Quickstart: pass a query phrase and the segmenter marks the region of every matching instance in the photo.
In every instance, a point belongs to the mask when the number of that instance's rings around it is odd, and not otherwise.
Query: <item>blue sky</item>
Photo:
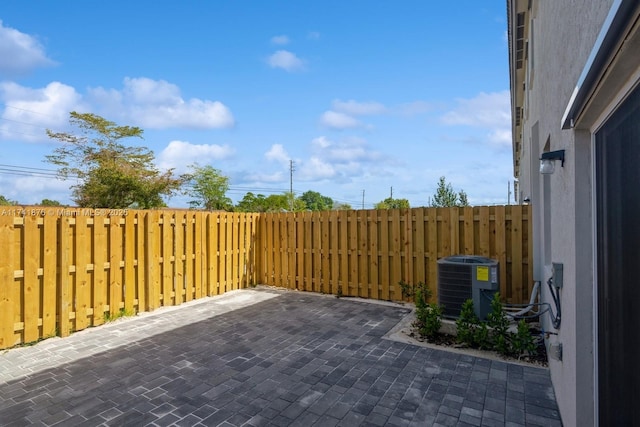
[[[290,190],[290,160],[294,161],[293,188],[298,195],[310,189],[357,208],[367,208],[389,196],[408,199],[412,207],[427,206],[441,175],[457,190],[464,189],[473,205],[506,204],[509,182],[513,188],[505,2],[501,1],[284,1],[85,1],[47,2],[3,0],[0,6],[0,194],[26,205],[47,198],[71,204],[69,182],[50,177],[55,168],[43,160],[60,143],[48,139],[44,130],[68,131],[69,111],[91,112],[122,125],[138,126],[144,130],[144,140],[124,140],[126,144],[145,146],[154,151],[158,168],[185,172],[189,164],[212,165],[230,178],[231,190],[227,195],[237,202],[249,191],[267,195]],[[169,206],[186,207],[188,199],[179,195],[167,201]]]

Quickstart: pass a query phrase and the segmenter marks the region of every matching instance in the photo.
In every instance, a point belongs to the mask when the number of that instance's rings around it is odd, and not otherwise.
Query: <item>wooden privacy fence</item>
[[[394,301],[402,300],[400,281],[411,283],[425,282],[437,296],[437,259],[455,254],[480,255],[499,260],[501,293],[509,303],[528,302],[532,281],[531,206],[505,206],[454,208],[420,208],[404,210],[373,210],[254,214],[173,210],[115,210],[0,206],[0,349],[56,335],[65,336],[72,332],[101,324],[111,318],[146,311],[261,283],[285,288]]]
[[[0,246],[2,257],[0,261],[0,349],[54,335],[66,336],[71,332],[99,325],[119,315],[152,310],[158,307],[176,305],[193,299],[220,294],[233,289],[243,288],[254,281],[253,246],[256,214],[216,213],[185,210],[104,210],[31,207],[0,207]]]
[[[531,206],[503,206],[452,208],[419,208],[400,210],[371,210],[308,212],[296,214],[270,213],[259,216],[258,237],[258,280],[265,284],[293,289],[393,301],[402,300],[400,280],[409,284],[426,283],[433,292],[434,302],[437,296],[437,259],[453,255],[479,255],[498,260],[500,267],[500,293],[504,300],[513,303],[523,303],[529,300],[532,285]]]

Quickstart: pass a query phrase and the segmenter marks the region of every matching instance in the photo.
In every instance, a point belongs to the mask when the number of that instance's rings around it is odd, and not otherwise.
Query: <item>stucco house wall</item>
[[[510,56],[515,175],[519,182],[519,199],[533,204],[534,226],[534,279],[541,282],[543,301],[551,302],[546,282],[552,274],[551,263],[562,263],[564,268],[564,284],[560,290],[562,315],[560,328],[554,329],[549,315],[543,315],[542,324],[549,335],[546,341],[550,356],[549,365],[557,399],[564,426],[588,426],[597,424],[596,411],[597,401],[595,363],[596,339],[594,329],[595,315],[594,282],[594,205],[592,132],[584,128],[563,129],[563,116],[612,8],[618,0],[585,1],[581,0],[508,0]],[[518,13],[525,13],[525,78],[520,77],[516,69],[516,57]],[[539,169],[541,152],[565,149],[564,167],[557,161],[553,175],[541,175]],[[521,108],[520,124],[516,122],[517,106]]]

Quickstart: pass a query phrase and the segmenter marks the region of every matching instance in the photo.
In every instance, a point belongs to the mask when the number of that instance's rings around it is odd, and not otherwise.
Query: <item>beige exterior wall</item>
[[[544,330],[552,333],[547,341],[548,348],[562,344],[562,360],[551,358],[549,362],[553,383],[564,426],[587,426],[595,424],[594,326],[593,267],[592,163],[591,132],[572,129],[562,131],[561,120],[610,8],[614,0],[589,1],[577,0],[534,0],[528,14],[528,51],[521,135],[514,135],[514,139],[521,137],[519,172],[520,198],[530,198],[534,212],[534,279],[542,281],[544,301],[551,302],[546,283],[551,274],[551,262],[562,263],[564,267],[564,285],[560,292],[561,296],[562,320],[558,330],[554,329],[548,315],[543,316]],[[544,151],[552,151],[565,149],[566,160],[563,168],[557,161],[554,174],[544,176],[539,173],[539,156]]]

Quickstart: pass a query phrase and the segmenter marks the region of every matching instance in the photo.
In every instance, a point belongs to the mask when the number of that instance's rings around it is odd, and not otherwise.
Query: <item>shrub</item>
[[[442,318],[443,308],[437,304],[433,303],[427,303],[427,298],[425,298],[422,287],[420,283],[415,290],[414,298],[416,307],[416,325],[421,336],[431,340],[438,334],[442,324]]]
[[[508,355],[511,351],[510,338],[510,334],[508,330],[509,324],[509,320],[504,312],[499,293],[495,293],[491,303],[491,311],[487,316],[487,320],[488,326],[491,330],[491,336],[493,347],[498,352],[503,355]]]
[[[515,356],[521,357],[525,352],[529,354],[533,354],[536,348],[536,345],[532,336],[528,325],[524,319],[522,319],[518,322],[517,331],[512,337],[512,350]]]
[[[457,337],[458,342],[466,344],[473,347],[476,343],[476,331],[479,325],[479,320],[475,314],[472,300],[468,299],[462,305],[459,317],[456,321]]]

